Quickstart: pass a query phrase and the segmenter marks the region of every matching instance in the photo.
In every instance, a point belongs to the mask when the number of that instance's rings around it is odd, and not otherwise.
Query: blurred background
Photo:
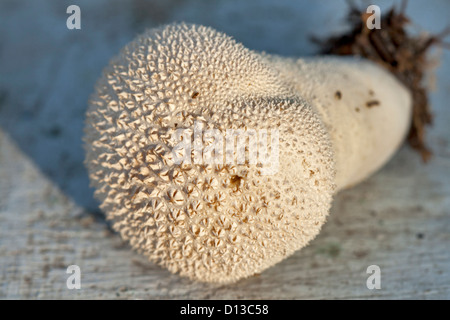
[[[168,23],[181,21],[207,25],[224,32],[251,49],[288,56],[316,55],[318,48],[310,40],[310,36],[325,37],[347,30],[348,2],[332,0],[219,0],[83,1],[1,0],[0,8],[0,298],[148,298],[282,299],[313,298],[450,298],[450,158],[449,133],[450,51],[437,49],[431,53],[441,61],[429,78],[435,89],[429,97],[436,118],[427,138],[435,155],[429,164],[423,164],[419,155],[406,146],[379,172],[363,183],[338,195],[323,231],[308,247],[262,274],[228,286],[197,284],[170,274],[133,252],[110,229],[93,198],[86,171],[83,164],[84,154],[82,143],[84,114],[96,80],[112,56],[145,29]],[[450,2],[443,0],[410,0],[406,12],[412,22],[409,31],[439,33],[449,25]],[[379,265],[382,273],[382,290],[370,290],[366,288],[367,267],[373,264]],[[68,290],[66,268],[74,263],[82,270],[82,290]],[[68,30],[66,8],[74,3],[81,8],[81,30]],[[400,6],[400,1],[353,1],[362,8],[375,3],[384,14],[393,5]]]

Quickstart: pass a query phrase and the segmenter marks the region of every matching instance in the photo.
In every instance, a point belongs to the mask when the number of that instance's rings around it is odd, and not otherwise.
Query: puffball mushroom
[[[386,71],[370,62],[355,58],[326,58],[290,59],[253,52],[224,34],[203,26],[176,24],[150,30],[142,34],[129,44],[111,61],[98,82],[87,112],[85,135],[86,163],[95,194],[114,229],[137,250],[170,271],[199,281],[229,283],[261,272],[308,244],[319,232],[327,218],[334,192],[363,180],[386,162],[400,145],[408,130],[411,113],[411,98],[408,90]],[[263,169],[274,164],[194,163],[174,163],[173,149],[179,141],[173,138],[178,129],[192,130],[194,123],[201,123],[204,128],[215,129],[225,136],[227,129],[278,131],[278,168],[273,174],[263,174]]]

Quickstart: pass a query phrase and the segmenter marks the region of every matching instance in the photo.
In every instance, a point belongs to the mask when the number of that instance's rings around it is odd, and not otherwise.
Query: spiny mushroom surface
[[[111,61],[98,82],[87,112],[85,135],[86,163],[95,193],[107,218],[113,221],[113,228],[137,250],[172,272],[200,281],[228,283],[261,272],[303,247],[318,234],[327,217],[336,187],[342,188],[360,181],[381,166],[391,156],[406,134],[411,105],[409,94],[392,76],[369,62],[340,59],[295,60],[259,54],[249,50],[229,37],[208,27],[181,24],[165,26],[145,32],[128,45]],[[216,129],[225,137],[227,129],[278,132],[279,148],[269,147],[272,152],[278,151],[276,171],[264,175],[263,170],[274,165],[246,163],[176,163],[173,151],[179,141],[175,139],[177,130],[184,129],[191,133],[196,123],[207,129]],[[212,142],[203,135],[202,143],[206,146]],[[200,156],[192,149],[192,157]]]

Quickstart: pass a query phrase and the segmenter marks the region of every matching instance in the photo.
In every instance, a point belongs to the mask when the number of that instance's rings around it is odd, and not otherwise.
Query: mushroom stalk
[[[336,161],[336,179],[337,191],[355,185],[369,176],[387,162],[404,141],[411,123],[412,109],[411,92],[391,74],[374,63],[367,60],[355,57],[321,56],[313,58],[292,59],[275,56],[265,56],[269,64],[279,71],[279,77],[292,86],[297,93],[311,104],[319,114],[327,129],[332,143]]]
[[[137,250],[170,271],[199,281],[229,283],[261,272],[308,244],[319,232],[327,217],[333,196],[337,190],[354,185],[382,166],[393,154],[405,138],[411,117],[411,99],[409,91],[389,73],[370,62],[354,58],[323,58],[291,59],[257,53],[249,50],[226,35],[206,27],[181,24],[149,30],[128,45],[111,61],[98,82],[87,112],[85,132],[86,165],[101,208],[113,223],[113,228]],[[264,142],[269,142],[266,151],[277,156],[268,162],[259,159]],[[244,135],[244,146],[236,142],[230,131]],[[222,137],[231,144],[217,146]],[[250,160],[257,153],[257,161]]]

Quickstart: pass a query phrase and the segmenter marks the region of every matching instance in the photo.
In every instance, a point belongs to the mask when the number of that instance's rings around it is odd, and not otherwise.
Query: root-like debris
[[[358,55],[379,63],[391,72],[406,86],[411,90],[413,101],[413,111],[412,122],[408,138],[409,144],[420,153],[424,162],[429,160],[432,153],[426,142],[426,128],[432,124],[433,117],[428,100],[428,93],[423,80],[430,65],[427,59],[427,53],[432,46],[438,44],[443,46],[448,45],[441,41],[450,31],[449,27],[438,35],[412,36],[406,32],[405,27],[410,21],[405,15],[406,1],[403,1],[399,10],[393,7],[386,14],[381,16],[381,29],[368,29],[367,20],[371,15],[360,9],[354,3],[349,2],[350,11],[347,18],[352,27],[348,33],[324,40],[312,39],[321,46],[321,53],[339,55]]]

